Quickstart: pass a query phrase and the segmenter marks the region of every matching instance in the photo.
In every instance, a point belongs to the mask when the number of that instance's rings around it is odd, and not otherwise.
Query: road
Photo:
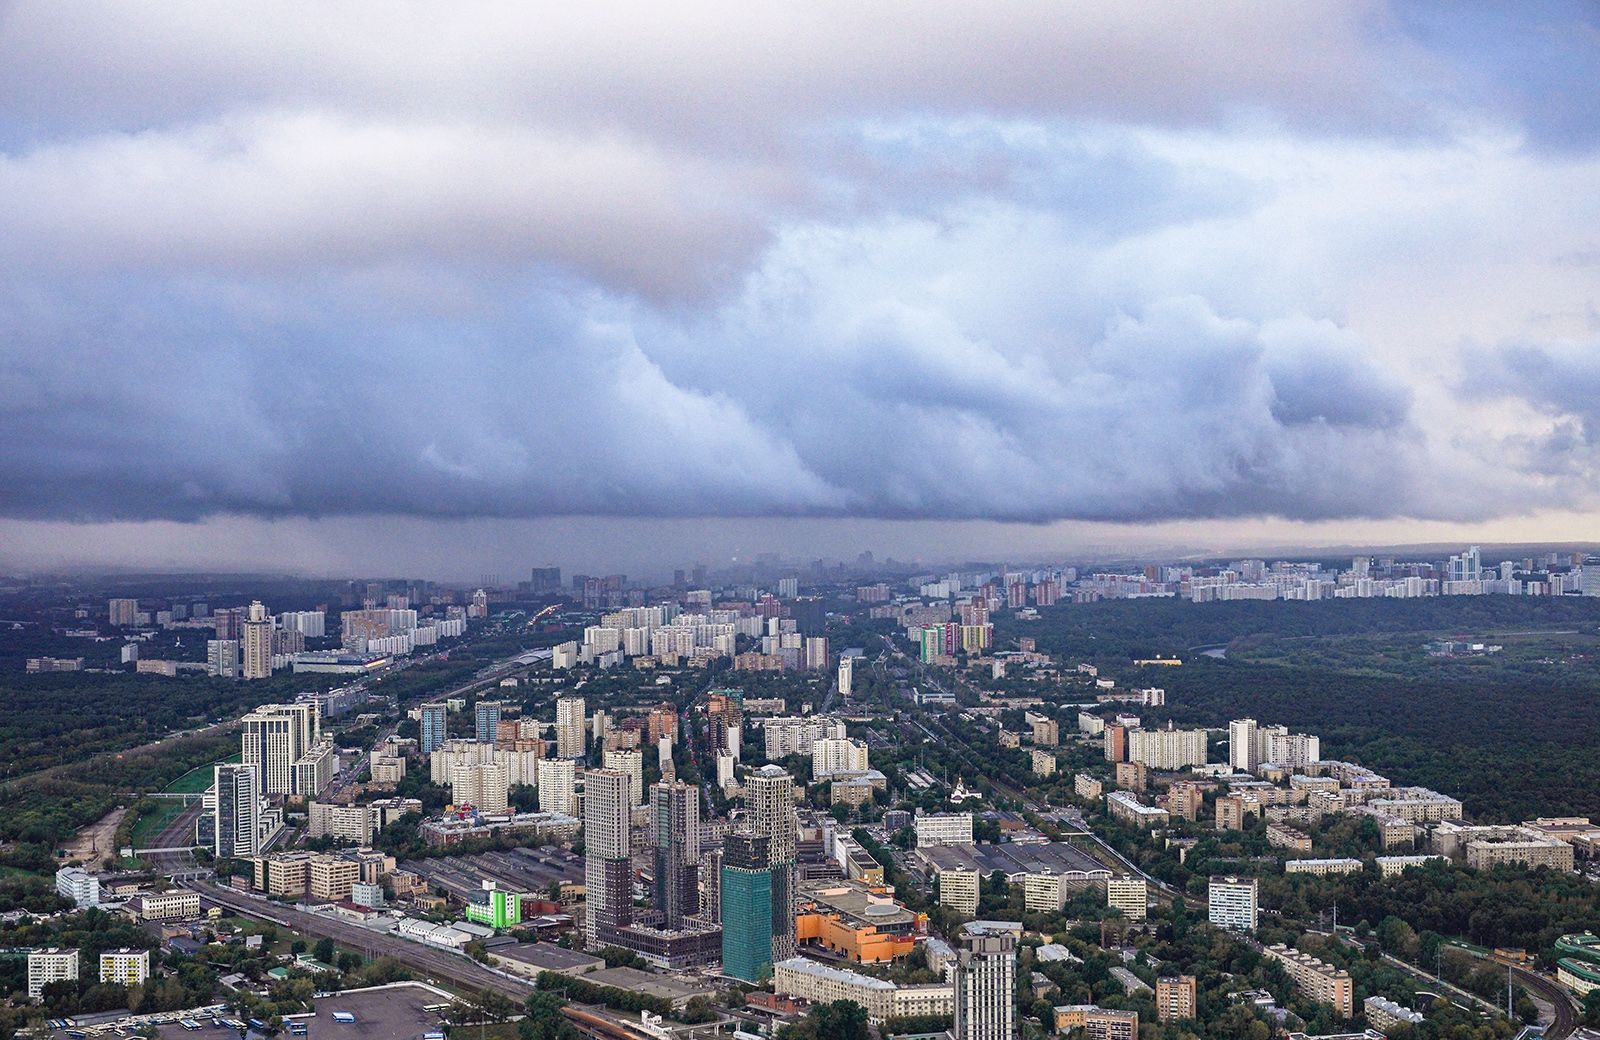
[[[521,1004],[536,990],[532,983],[507,977],[467,957],[381,933],[329,916],[304,912],[282,904],[255,899],[205,881],[187,881],[182,886],[200,893],[203,904],[217,906],[249,918],[287,928],[300,935],[329,939],[346,948],[370,956],[390,956],[431,978],[445,980],[467,989],[497,991]]]

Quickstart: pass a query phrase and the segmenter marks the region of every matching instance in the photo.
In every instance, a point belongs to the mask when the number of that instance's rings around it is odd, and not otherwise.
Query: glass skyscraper
[[[755,984],[765,983],[772,975],[773,918],[774,896],[768,837],[760,834],[732,833],[726,839],[721,873],[720,902],[722,933],[722,958],[724,974]]]

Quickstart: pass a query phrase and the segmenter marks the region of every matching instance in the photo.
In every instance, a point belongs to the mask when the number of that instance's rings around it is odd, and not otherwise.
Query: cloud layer
[[[20,2],[0,12],[0,516],[73,521],[392,514],[423,517],[680,516],[1139,521],[1229,517],[1482,519],[1542,508],[1593,508],[1597,465],[1592,276],[1600,163],[1578,108],[1547,111],[1509,79],[1512,53],[1562,26],[1572,31],[1544,87],[1579,89],[1600,38],[1581,7],[1475,34],[1380,4],[1142,10],[1137,4],[1008,5],[979,19],[953,3],[902,10],[826,4],[778,15],[739,5],[606,5],[550,16],[465,4],[441,21],[424,5],[265,5],[249,17],[170,4],[132,14],[113,5]]]

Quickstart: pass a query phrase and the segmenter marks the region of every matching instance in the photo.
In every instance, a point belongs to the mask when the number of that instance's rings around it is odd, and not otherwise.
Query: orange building
[[[854,962],[886,962],[911,954],[917,941],[927,934],[927,915],[913,912],[893,900],[891,888],[846,881],[826,881],[802,886],[796,920],[796,938],[800,943],[811,941]]]

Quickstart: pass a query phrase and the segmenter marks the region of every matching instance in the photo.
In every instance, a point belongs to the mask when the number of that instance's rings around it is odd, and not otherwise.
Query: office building
[[[576,759],[585,757],[587,749],[586,738],[586,703],[582,696],[568,695],[557,698],[556,726],[557,758]]]
[[[1016,1033],[1015,1007],[1016,937],[1008,932],[976,930],[970,927],[961,934],[961,947],[956,957],[952,980],[954,984],[954,1018],[951,1036],[956,1040],[1013,1040]]]
[[[480,891],[474,892],[465,907],[464,915],[467,920],[498,930],[504,930],[519,924],[522,919],[521,896],[517,893],[501,889],[494,880],[484,880]]]
[[[56,981],[77,981],[79,974],[79,951],[75,949],[62,949],[53,947],[30,951],[27,956],[27,991],[29,996],[36,1000],[41,999],[45,986]]]
[[[537,790],[540,811],[573,816],[577,814],[576,783],[576,774],[574,762],[567,759],[538,759],[536,766]]]
[[[699,870],[700,844],[700,790],[692,784],[663,782],[652,785],[650,793],[650,832],[654,864],[654,908],[660,914],[662,927],[668,930],[681,929],[685,919],[700,913]]]
[[[475,707],[475,737],[479,743],[492,743],[496,740],[502,712],[502,704],[498,701],[479,701]]]
[[[273,668],[272,641],[274,622],[261,601],[253,601],[248,609],[243,626],[243,637],[241,671],[244,679],[249,680],[270,678]]]
[[[913,817],[917,848],[925,848],[952,845],[974,845],[972,813],[945,813],[925,814],[920,811]]]
[[[632,922],[631,824],[630,777],[621,771],[600,769],[585,773],[583,808],[585,855],[586,910],[584,934],[587,944],[594,948],[609,945],[614,931]]]
[[[723,974],[757,985],[764,983],[772,974],[774,900],[769,838],[763,834],[734,832],[726,838],[722,858],[718,897],[722,935]]]
[[[1209,881],[1208,892],[1208,919],[1211,924],[1233,931],[1253,932],[1257,925],[1257,882],[1255,878],[1243,878],[1232,876],[1212,876]]]
[[[1145,921],[1148,911],[1148,890],[1147,883],[1143,878],[1131,877],[1114,878],[1107,879],[1107,906],[1118,910],[1125,918],[1135,921]]]
[[[58,895],[72,901],[78,909],[84,909],[100,906],[100,883],[98,878],[79,867],[70,866],[58,869],[55,875],[55,884]]]
[[[1190,975],[1158,977],[1154,994],[1158,1022],[1173,1022],[1196,1018],[1197,994],[1197,979]]]
[[[99,982],[126,986],[141,985],[150,977],[150,951],[142,949],[123,948],[102,952],[99,957]]]

